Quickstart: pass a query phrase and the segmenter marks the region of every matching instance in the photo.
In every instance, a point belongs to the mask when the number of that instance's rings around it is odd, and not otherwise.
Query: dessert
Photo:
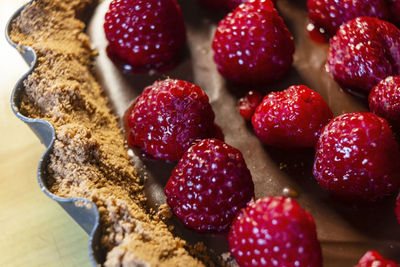
[[[186,226],[200,232],[212,232],[228,230],[233,219],[241,208],[245,207],[247,203],[254,197],[254,185],[249,171],[240,151],[217,139],[204,139],[190,147],[180,160],[174,169],[164,189],[167,198],[167,202],[174,212],[182,221]]]
[[[163,0],[155,2],[136,0],[125,0],[123,1],[112,1],[105,16],[104,30],[109,43],[109,52],[117,57],[131,66],[133,71],[147,71],[151,69],[155,69],[159,70],[164,69],[173,64],[185,43],[186,37],[186,32],[180,6],[175,0]]]
[[[311,214],[301,208],[299,204],[291,198],[279,196],[280,197],[265,197],[250,203],[240,214],[234,221],[228,237],[230,250],[233,255],[240,266],[308,266],[313,267],[322,266],[321,248],[317,236],[315,224]]]
[[[389,19],[389,10],[387,0],[338,0],[308,0],[307,3],[309,20],[316,26],[323,29],[329,37],[333,36],[342,24],[352,19],[363,16],[376,17],[385,20]]]
[[[319,138],[316,148],[316,153],[313,170],[313,174],[321,186],[328,190],[333,194],[347,200],[351,200],[357,202],[373,202],[398,191],[400,183],[400,172],[398,162],[400,155],[397,144],[395,140],[392,132],[386,120],[372,113],[366,112],[355,112],[341,115],[331,120],[324,128]]]
[[[370,110],[380,116],[384,117],[390,122],[397,126],[400,126],[400,76],[389,76],[378,83],[371,91],[368,98],[369,106]]]
[[[127,111],[125,121],[128,141],[130,145],[140,148],[144,153],[152,158],[160,160],[177,161],[181,158],[183,154],[195,140],[200,139],[216,137],[218,135],[218,129],[214,122],[215,116],[206,94],[200,87],[186,81],[171,79],[167,79],[162,81],[158,81],[143,90],[143,92]]]
[[[266,95],[261,103],[257,108],[252,118],[252,123],[255,133],[263,143],[273,146],[286,148],[301,147],[314,147],[318,139],[321,130],[329,121],[333,115],[328,105],[318,93],[303,85],[298,85],[279,92],[272,92]]]
[[[329,69],[335,79],[342,87],[366,94],[380,81],[388,76],[400,74],[400,53],[398,53],[400,46],[400,30],[390,23],[376,18],[368,17],[360,17],[347,22],[342,25],[335,36],[331,39],[330,44],[327,62]]]
[[[218,73],[214,64],[210,47],[217,20],[216,16],[205,9],[201,9],[194,0],[180,1],[188,33],[187,38],[188,53],[180,65],[166,75],[171,77],[193,82],[205,90],[215,111],[216,121],[223,129],[227,143],[239,149],[243,154],[254,181],[256,198],[271,195],[287,194],[292,196],[313,215],[323,250],[324,266],[351,266],[356,264],[361,255],[370,248],[379,249],[383,255],[399,261],[399,245],[400,235],[398,224],[393,215],[393,205],[386,202],[371,209],[356,209],[347,205],[338,204],[313,180],[311,171],[313,154],[308,151],[289,153],[261,145],[258,139],[237,112],[237,104],[238,95],[233,86],[225,81]],[[286,79],[274,85],[274,90],[284,89],[293,84],[304,83],[317,90],[327,100],[335,114],[367,108],[364,104],[340,91],[336,84],[325,72],[324,67],[327,47],[315,45],[304,34],[304,29],[307,22],[305,9],[295,1],[283,1],[278,2],[279,11],[285,18],[296,40],[296,52],[293,66]],[[107,44],[103,31],[104,16],[108,7],[108,2],[102,2],[96,9],[87,29],[94,47],[100,52],[95,61],[96,76],[104,89],[116,114],[120,119],[132,100],[141,93],[143,88],[164,77],[157,75],[132,75],[117,70],[107,57],[105,50]],[[144,190],[148,205],[156,210],[165,200],[162,190],[172,170],[172,165],[156,161],[146,161],[147,166]],[[227,251],[226,239],[217,235],[199,234],[185,229],[173,215],[171,223],[175,228],[174,233],[193,244],[199,241],[204,242],[208,249],[202,246],[204,254],[211,255],[212,248],[217,255]],[[134,263],[138,257],[143,258],[143,251],[134,254],[130,244],[121,245],[108,255],[108,264]],[[29,15],[30,26],[35,21],[34,17],[43,15],[50,21],[66,18],[58,13],[43,12],[40,7],[34,12],[25,12],[21,16]],[[70,36],[75,42],[76,36],[70,30],[66,36],[49,42],[56,49],[69,51],[66,38]],[[37,26],[36,36],[58,37],[53,32],[47,34],[48,30]],[[187,257],[173,257],[168,255],[162,263],[174,265],[172,258],[183,260]],[[20,36],[20,44],[33,44],[32,39],[25,36]],[[154,253],[155,260],[149,256],[146,262],[153,263],[159,258]],[[77,2],[63,1],[61,5],[76,5]],[[171,243],[165,242],[166,251],[172,251]],[[154,249],[151,244],[146,252],[150,253]],[[42,50],[38,44],[35,38],[36,49]],[[119,233],[119,227],[115,226],[114,232]],[[103,169],[113,168],[112,163]],[[262,93],[266,94],[267,88],[263,88]],[[101,257],[97,263],[103,264]],[[29,35],[36,30],[31,28]],[[83,50],[88,54],[92,50]],[[59,32],[62,25],[57,25]],[[139,166],[138,173],[143,173]],[[64,9],[56,9],[62,13]],[[182,249],[176,253],[183,253]],[[114,153],[119,151],[109,150]]]
[[[362,258],[361,258],[359,262],[355,267],[373,267],[377,266],[386,267],[398,267],[399,265],[393,261],[385,258],[378,252],[373,250],[369,251],[368,250]]]
[[[294,45],[292,36],[273,4],[270,0],[258,1],[250,0],[236,9],[219,22],[213,39],[212,46],[214,53],[214,59],[218,67],[219,72],[226,78],[240,84],[261,84],[268,83],[279,80],[289,71],[293,59]]]

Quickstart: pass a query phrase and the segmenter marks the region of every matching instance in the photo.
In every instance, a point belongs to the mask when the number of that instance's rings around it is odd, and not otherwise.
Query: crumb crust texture
[[[147,213],[144,204],[145,199],[141,183],[126,152],[124,141],[117,119],[112,113],[105,96],[92,70],[92,61],[95,54],[91,47],[89,37],[84,33],[85,25],[79,18],[88,10],[97,4],[97,0],[87,0],[83,1],[71,0],[65,1],[39,0],[33,2],[24,9],[19,17],[14,21],[11,36],[12,41],[20,45],[32,47],[38,56],[37,65],[33,71],[24,81],[24,90],[19,111],[27,117],[47,120],[54,126],[56,138],[47,168],[49,175],[47,183],[49,190],[57,196],[69,198],[80,197],[93,201],[97,206],[100,214],[102,235],[101,240],[102,247],[107,253],[105,266],[142,266],[146,264],[153,266],[204,266],[201,262],[190,255],[185,248],[186,244],[184,240],[175,237],[169,232],[166,224]]]

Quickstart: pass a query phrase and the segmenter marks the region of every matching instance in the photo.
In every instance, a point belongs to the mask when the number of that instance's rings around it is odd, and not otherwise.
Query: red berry
[[[231,11],[241,4],[247,2],[247,0],[198,0],[199,3],[208,8],[216,10],[220,10]],[[276,1],[278,0],[272,0],[273,3],[276,4]]]
[[[167,201],[175,213],[187,227],[191,228],[200,232],[223,231],[227,229],[239,210],[246,206],[247,202],[254,196],[254,185],[249,171],[240,151],[216,139],[205,139],[190,147],[180,160],[173,171],[169,180],[164,190],[167,197]]]
[[[240,266],[310,266],[308,267],[322,266],[321,248],[317,237],[315,224],[311,214],[301,208],[299,204],[293,199],[281,196],[273,197],[268,196],[251,203],[237,216],[232,224],[228,239],[230,251]]]
[[[370,110],[380,116],[384,117],[389,121],[394,123],[400,126],[400,75],[398,76],[390,76],[378,83],[371,91],[368,98]]]
[[[154,1],[136,0],[113,0],[110,5],[105,17],[104,28],[107,40],[109,41],[109,48],[117,57],[131,65],[135,70],[140,71],[163,68],[175,60],[178,54],[185,43],[186,36],[183,18],[180,7],[175,0],[158,0]]]
[[[290,69],[292,62],[294,50],[294,46],[293,39],[283,20],[279,15],[273,4],[270,0],[251,0],[241,5],[219,22],[212,44],[214,52],[214,59],[218,67],[219,72],[226,78],[238,83],[245,84],[263,84],[278,80],[284,76]]]
[[[247,120],[251,120],[251,118],[255,111],[257,107],[261,102],[262,100],[262,96],[259,92],[255,91],[249,91],[246,95],[245,97],[239,99],[238,104],[239,108],[239,112],[242,117]]]
[[[320,185],[332,193],[344,199],[359,202],[371,202],[379,199],[398,190],[400,183],[400,173],[398,161],[400,157],[397,144],[394,139],[393,134],[386,120],[370,112],[355,112],[341,115],[330,121],[324,128],[321,134],[316,147],[316,154],[313,169],[313,173]]]
[[[389,16],[388,8],[386,0],[308,0],[307,3],[309,17],[313,24],[317,27],[323,28],[329,36],[333,36],[342,24],[357,17],[364,16],[377,17],[386,20]]]
[[[171,161],[177,161],[195,140],[213,137],[220,133],[214,123],[214,113],[210,104],[207,96],[201,88],[195,85],[185,81],[171,79],[161,80],[146,88],[126,114],[125,125],[128,136],[128,143],[133,146],[141,149],[146,154],[155,159]]]
[[[265,96],[262,102],[257,108],[252,118],[252,123],[256,134],[263,143],[273,146],[289,148],[294,147],[313,147],[317,141],[320,132],[323,126],[329,122],[333,115],[328,105],[318,93],[303,85],[298,85],[279,92],[273,92]]]
[[[400,193],[399,193],[396,199],[396,202],[395,213],[397,217],[398,222],[400,225]]]
[[[359,17],[342,25],[336,35],[331,39],[328,57],[327,61],[330,71],[337,82],[343,87],[347,89],[352,89],[367,94],[375,85],[388,76],[400,74],[400,35],[400,31],[392,24],[375,18],[367,17]]]
[[[372,250],[366,252],[359,262],[355,267],[398,267],[400,266],[393,261],[388,259],[384,258],[381,254],[376,251]]]

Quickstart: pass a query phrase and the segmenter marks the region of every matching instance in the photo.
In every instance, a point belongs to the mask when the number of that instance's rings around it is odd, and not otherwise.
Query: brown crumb
[[[158,213],[164,217],[165,218],[169,219],[171,218],[173,214],[170,208],[167,204],[163,204],[161,205],[160,205],[158,209]]]
[[[90,6],[97,4],[96,0],[38,0],[30,4],[13,23],[12,40],[19,45],[30,46],[36,51],[38,58],[37,66],[24,82],[25,89],[19,109],[24,115],[34,118],[42,118],[50,122],[55,127],[56,139],[47,168],[49,173],[47,182],[51,192],[62,197],[81,197],[93,201],[97,206],[100,214],[102,231],[101,246],[107,252],[105,266],[142,266],[146,265],[159,266],[201,266],[205,265],[189,254],[185,248],[186,242],[173,236],[162,221],[153,219],[144,207],[145,199],[141,182],[133,168],[124,146],[124,140],[116,118],[112,113],[101,88],[92,72],[92,61],[97,52],[91,49],[89,37],[83,32],[85,25],[78,17]]]

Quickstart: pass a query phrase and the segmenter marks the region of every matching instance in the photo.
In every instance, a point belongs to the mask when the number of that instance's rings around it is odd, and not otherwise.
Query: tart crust
[[[102,247],[107,253],[104,266],[112,266],[126,265],[133,266],[205,266],[202,262],[190,255],[183,240],[172,235],[165,223],[148,212],[144,206],[145,199],[142,183],[138,177],[127,154],[124,139],[116,117],[111,111],[106,97],[95,77],[92,68],[95,52],[91,47],[89,37],[84,33],[85,25],[81,19],[85,13],[97,4],[97,0],[37,0],[30,4],[13,23],[11,37],[12,41],[20,45],[32,47],[38,55],[38,62],[34,70],[24,81],[25,91],[22,97],[20,112],[25,116],[47,120],[55,127],[56,139],[47,169],[49,174],[47,185],[51,192],[58,196],[67,198],[78,197],[86,198],[94,202],[97,206],[101,217]]]

